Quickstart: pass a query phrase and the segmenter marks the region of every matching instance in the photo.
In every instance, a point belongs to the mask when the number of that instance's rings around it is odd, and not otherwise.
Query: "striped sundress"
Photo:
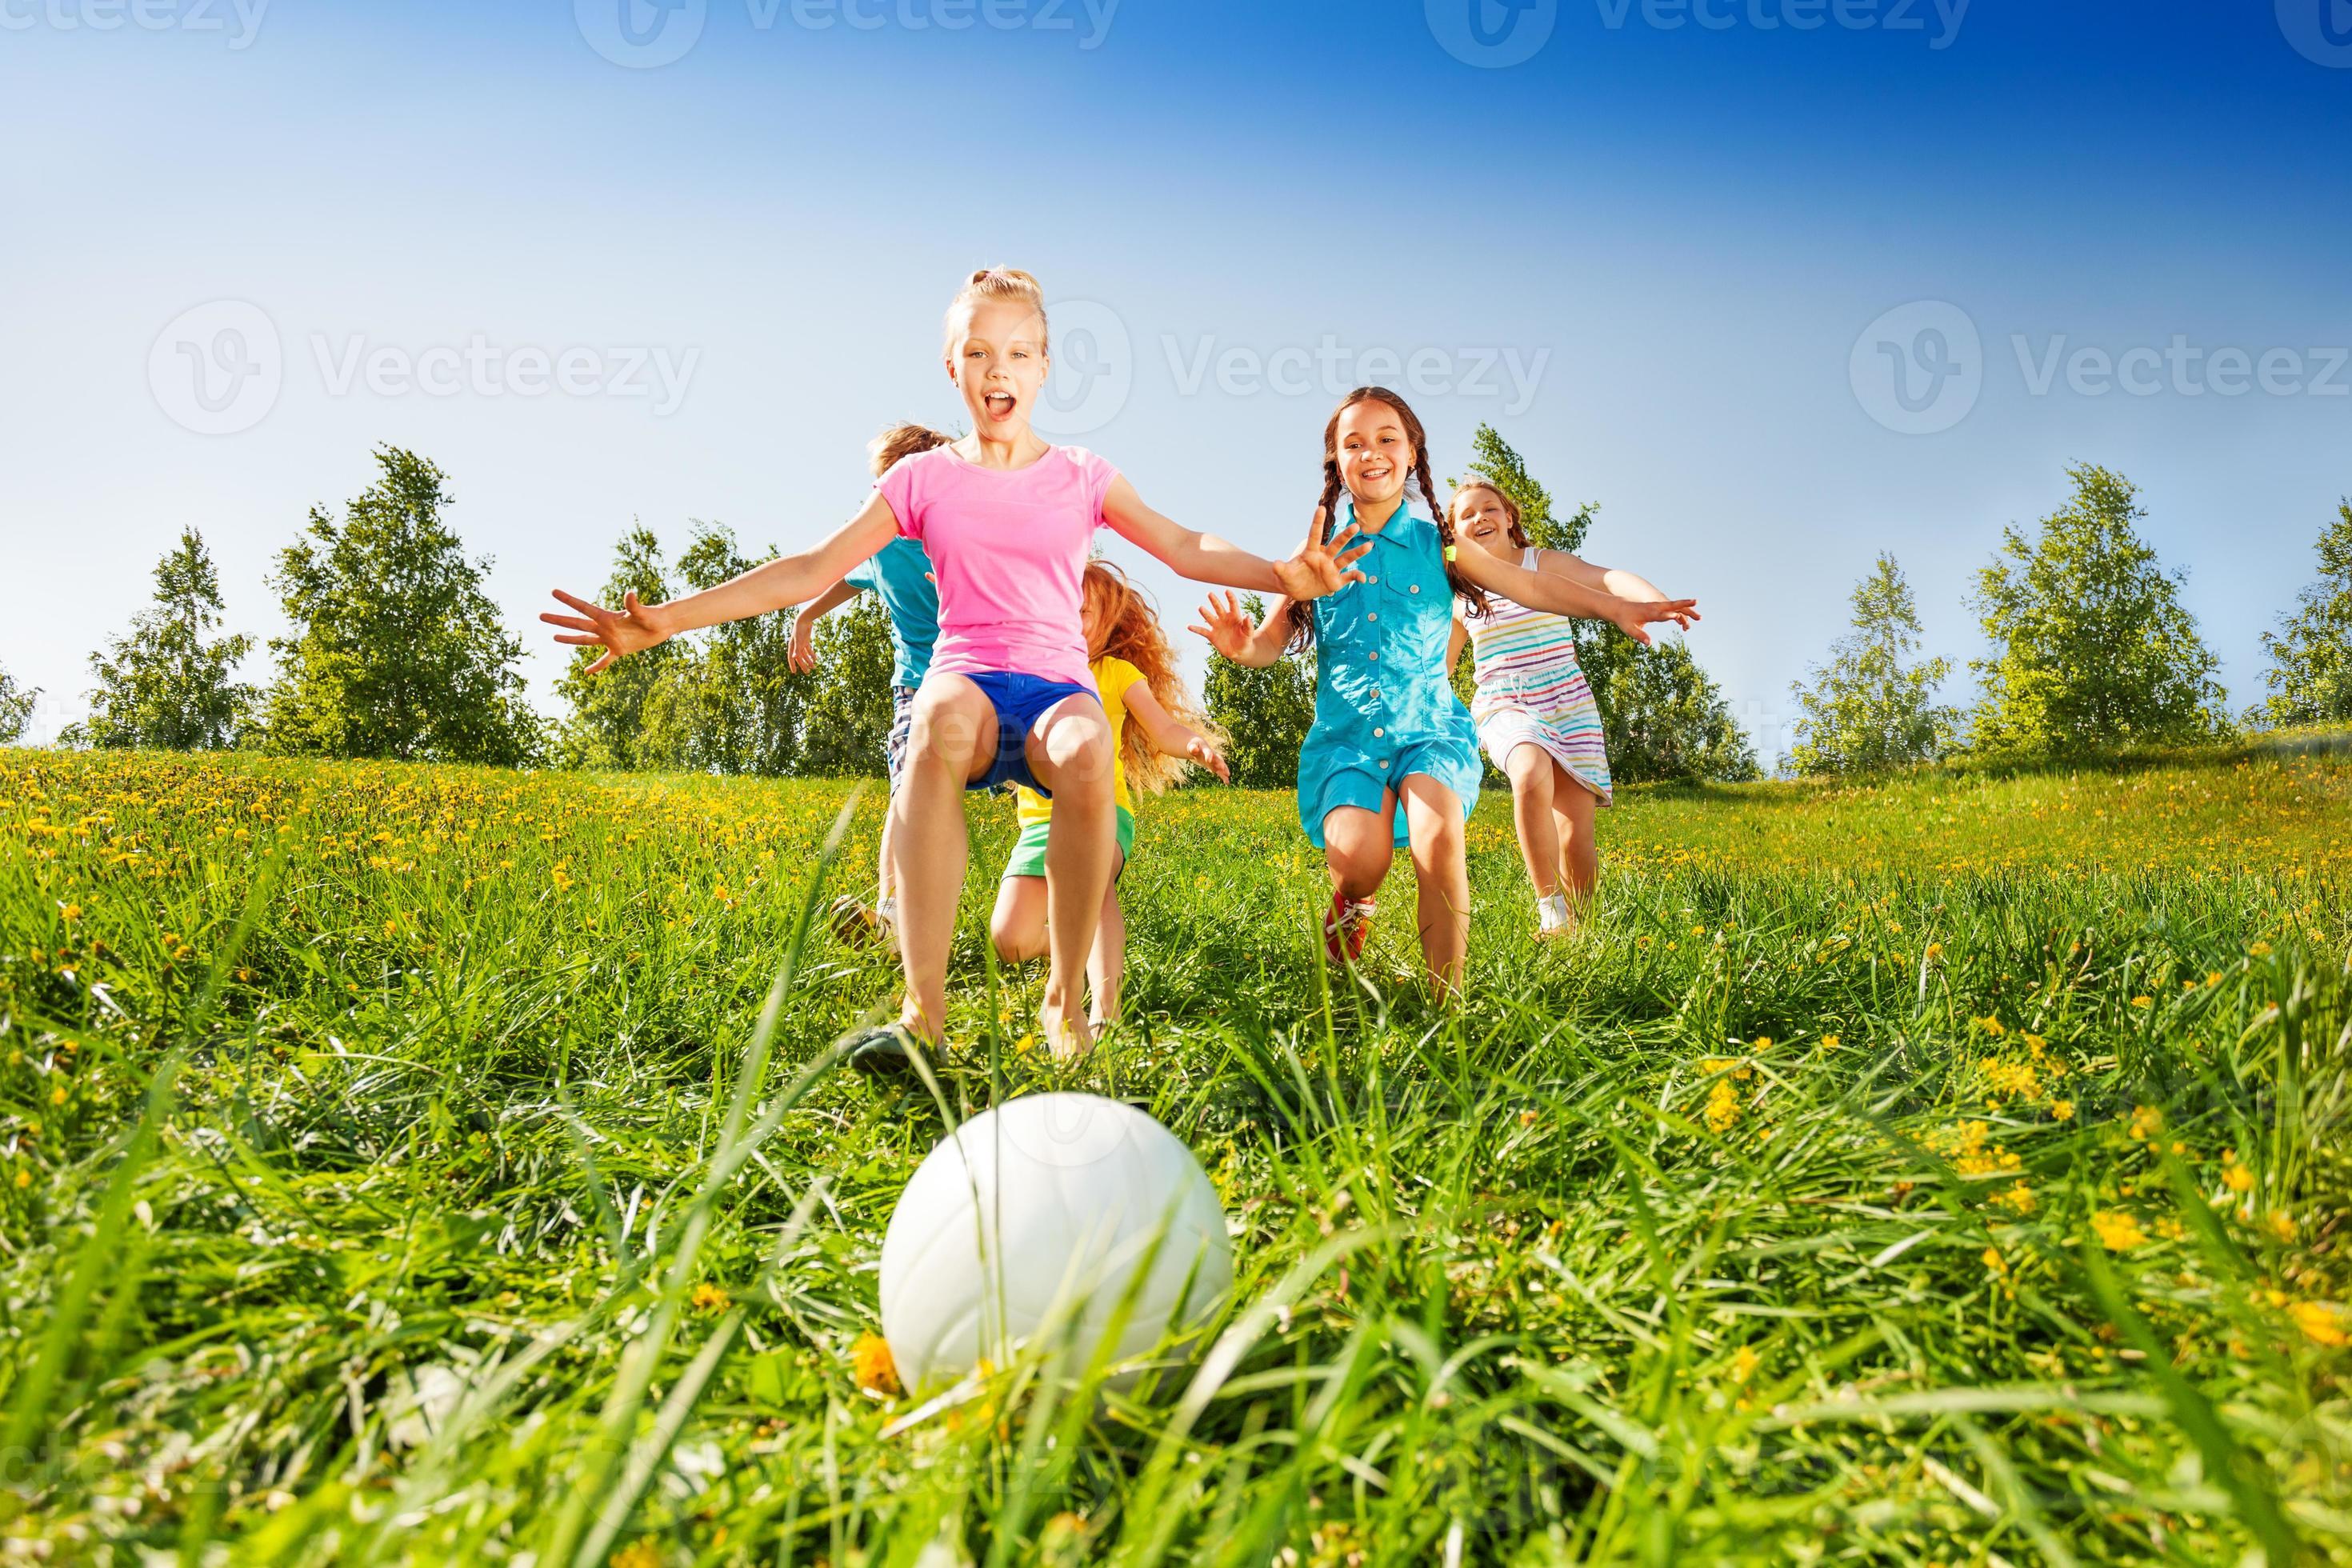
[[[1601,719],[1573,646],[1573,620],[1551,612],[1527,607],[1501,595],[1486,595],[1491,614],[1482,616],[1464,607],[1464,623],[1469,634],[1475,662],[1475,692],[1470,708],[1483,748],[1497,768],[1503,768],[1511,751],[1522,743],[1535,743],[1608,806],[1613,798]],[[1519,564],[1535,571],[1540,552],[1526,551]]]

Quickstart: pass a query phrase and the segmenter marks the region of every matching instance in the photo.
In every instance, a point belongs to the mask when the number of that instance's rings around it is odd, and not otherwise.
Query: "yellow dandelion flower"
[[[710,1312],[721,1310],[728,1305],[730,1298],[724,1289],[712,1283],[706,1281],[697,1285],[691,1294],[691,1305],[698,1311]]]
[[[2249,952],[2252,956],[2259,958],[2268,956],[2272,951],[2271,944],[2265,941],[2257,941],[2250,947]]]
[[[2134,996],[2131,1001],[2131,1005],[2137,1008],[2146,1008],[2153,1005],[2153,998],[2146,994]]]
[[[902,1392],[893,1356],[887,1342],[881,1335],[868,1331],[860,1334],[852,1348],[853,1371],[858,1387],[867,1392],[886,1395],[897,1395]]]
[[[2136,1142],[2150,1142],[2165,1123],[2160,1109],[2151,1106],[2143,1105],[2135,1109],[2127,1131],[2129,1138]]]
[[[2307,1300],[2294,1303],[2287,1309],[2288,1315],[2309,1340],[2323,1346],[2342,1347],[2352,1342],[2352,1333],[2347,1333],[2347,1315],[2346,1309],[2332,1302]]]
[[[1737,1092],[1728,1079],[1718,1079],[1713,1087],[1705,1111],[1705,1119],[1709,1130],[1720,1135],[1739,1121],[1740,1110]]]
[[[2210,972],[2206,977],[2205,983],[2208,987],[2215,987],[2221,984],[2224,977],[2221,972]]]
[[[2060,1100],[2053,1102],[2050,1109],[2053,1120],[2064,1121],[2073,1120],[2075,1112],[2074,1101],[2067,1100]]]
[[[1997,1247],[1988,1247],[1981,1255],[1983,1264],[1989,1273],[1999,1279],[2006,1279],[2010,1272],[2009,1265]]]
[[[84,912],[79,904],[66,904],[61,907],[60,912],[63,919],[68,921],[79,921]]]
[[[2283,1210],[2273,1210],[2264,1216],[2264,1226],[2281,1241],[2293,1241],[2297,1234],[2297,1224],[2292,1215]]]
[[[2037,1205],[2037,1201],[2030,1186],[2020,1180],[2010,1188],[1994,1195],[1993,1201],[2022,1216],[2032,1215]]]
[[[1761,1357],[1749,1346],[1743,1344],[1735,1352],[1731,1370],[1734,1382],[1745,1385],[1761,1366]]]
[[[20,1189],[28,1188],[33,1183],[33,1175],[29,1168],[20,1168],[16,1173],[15,1184]]]
[[[2125,1252],[2144,1244],[2148,1238],[2134,1216],[2118,1211],[2096,1211],[2091,1216],[2091,1223],[2103,1247],[2112,1252]]]
[[[663,1558],[659,1549],[649,1540],[641,1540],[614,1553],[610,1561],[613,1568],[661,1568]]]

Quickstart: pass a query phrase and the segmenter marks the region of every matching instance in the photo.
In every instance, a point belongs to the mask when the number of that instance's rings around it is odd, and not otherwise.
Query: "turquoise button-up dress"
[[[1365,534],[1373,547],[1357,564],[1366,579],[1312,603],[1318,668],[1315,718],[1300,755],[1298,797],[1302,828],[1317,848],[1324,847],[1323,819],[1340,805],[1381,811],[1385,796],[1410,773],[1424,773],[1458,795],[1465,818],[1475,805],[1482,773],[1475,731],[1468,710],[1453,691],[1444,665],[1454,609],[1437,524],[1407,507],[1394,514],[1379,532]],[[1393,844],[1408,844],[1405,813],[1395,812]],[[1355,519],[1351,498],[1334,531]]]

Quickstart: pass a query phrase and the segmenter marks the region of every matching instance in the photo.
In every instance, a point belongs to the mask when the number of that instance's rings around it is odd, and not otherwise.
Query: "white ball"
[[[1217,1192],[1186,1145],[1150,1117],[1127,1104],[1090,1095],[1054,1093],[1019,1098],[972,1119],[932,1151],[907,1185],[888,1224],[881,1255],[879,1289],[883,1329],[902,1382],[910,1391],[937,1377],[961,1377],[985,1356],[1000,1367],[1043,1327],[1068,1336],[1076,1368],[1088,1364],[1146,1257],[1152,1267],[1136,1294],[1110,1361],[1147,1352],[1168,1332],[1198,1328],[1216,1314],[1232,1288],[1232,1254]]]

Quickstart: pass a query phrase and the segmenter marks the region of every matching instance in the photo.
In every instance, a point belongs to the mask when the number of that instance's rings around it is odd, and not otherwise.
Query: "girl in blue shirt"
[[[1299,755],[1298,798],[1302,828],[1326,857],[1333,894],[1323,925],[1328,959],[1342,963],[1360,956],[1376,895],[1399,847],[1410,847],[1418,881],[1418,924],[1428,973],[1442,991],[1458,992],[1467,943],[1469,907],[1465,820],[1475,804],[1482,767],[1475,725],[1449,682],[1447,656],[1456,595],[1481,608],[1488,591],[1564,615],[1610,621],[1646,644],[1645,622],[1696,620],[1696,601],[1633,601],[1555,575],[1539,575],[1480,551],[1455,552],[1450,526],[1436,505],[1423,424],[1395,392],[1363,386],[1344,398],[1324,432],[1324,486],[1314,524],[1316,538],[1351,524],[1373,546],[1357,565],[1364,579],[1312,604],[1278,600],[1254,628],[1230,593],[1202,607],[1201,632],[1223,656],[1247,666],[1269,667],[1292,645],[1311,642],[1318,653],[1315,720]]]

